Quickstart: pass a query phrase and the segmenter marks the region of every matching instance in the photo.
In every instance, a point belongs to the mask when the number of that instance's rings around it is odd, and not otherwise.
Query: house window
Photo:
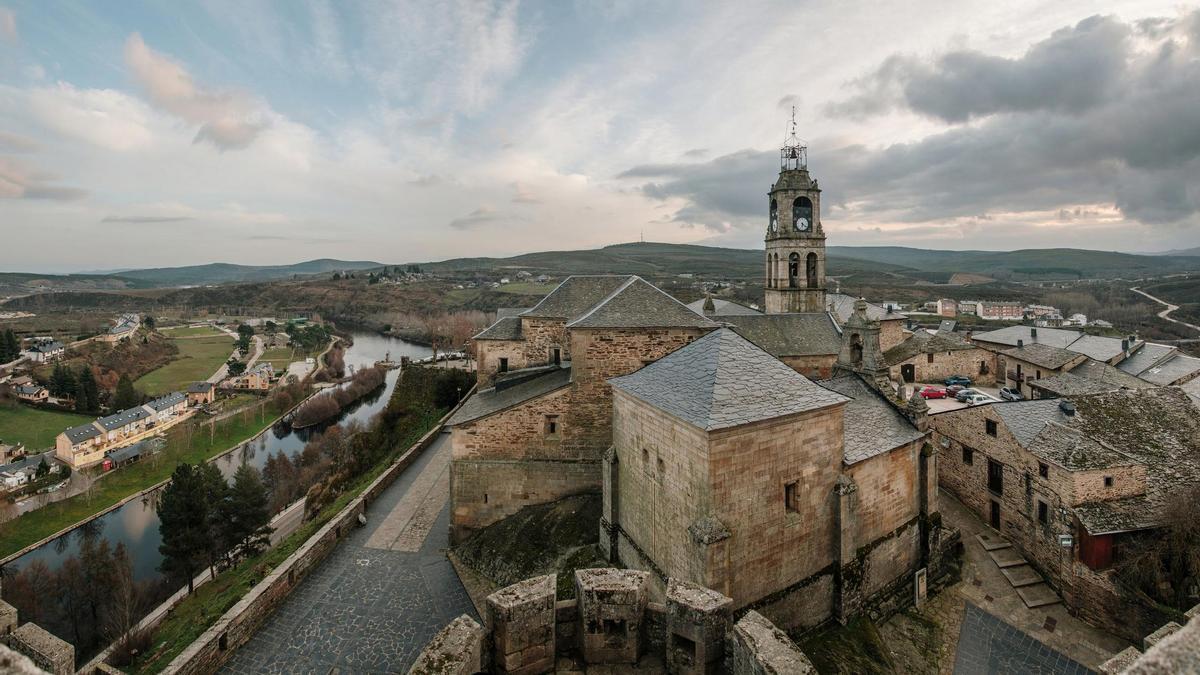
[[[988,458],[987,484],[990,491],[997,494],[1003,494],[1003,465]]]
[[[792,482],[785,485],[785,507],[787,512],[794,513],[799,513],[798,494],[798,482]]]
[[[1037,379],[1042,379],[1042,374],[1040,370],[1035,370]]]
[[[648,467],[649,461],[649,454],[647,449],[643,448],[641,452],[643,464]]]
[[[997,422],[993,420],[987,419],[985,422],[985,430],[988,435],[993,437],[997,437]]]
[[[501,357],[499,360],[499,372],[503,373],[508,371],[508,357]]]
[[[1038,466],[1038,473],[1041,478],[1048,478],[1048,465],[1039,461]]]
[[[545,415],[544,424],[544,432],[546,436],[555,436],[558,434],[559,426],[559,415]]]
[[[657,469],[660,476],[665,472],[665,462],[661,458],[657,458]]]
[[[928,355],[927,353],[927,363],[932,364],[934,363],[934,355],[933,353],[929,353]]]
[[[973,465],[973,458],[974,450],[971,448],[963,445],[962,450],[962,460],[963,464],[968,465]]]
[[[1104,476],[1104,486],[1107,488],[1111,488],[1113,485],[1113,476]]]
[[[1048,523],[1048,506],[1046,502],[1038,500],[1037,505],[1037,514],[1038,522],[1044,525]]]
[[[558,347],[552,347],[551,350],[551,360],[554,365],[561,365],[561,349]]]

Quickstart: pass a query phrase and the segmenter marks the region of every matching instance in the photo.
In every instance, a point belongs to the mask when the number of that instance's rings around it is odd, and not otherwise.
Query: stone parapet
[[[639,657],[643,616],[646,608],[650,579],[649,572],[604,568],[578,570],[574,573],[579,625],[578,639],[584,659],[592,664],[636,663]]]
[[[487,629],[492,638],[492,662],[495,672],[513,675],[530,675],[552,671],[555,663],[556,581],[554,574],[526,580],[502,589],[487,597]]]
[[[817,671],[804,653],[777,627],[757,612],[749,611],[734,627],[728,639],[728,671],[734,675],[814,675]]]
[[[410,671],[415,675],[473,675],[482,670],[484,628],[469,616],[464,614],[455,619],[435,636],[420,655]]]
[[[719,671],[724,657],[724,640],[730,626],[730,613],[734,602],[731,598],[700,585],[676,579],[670,579],[667,586],[665,660],[669,672],[693,675],[708,675]]]
[[[33,623],[25,623],[3,639],[5,644],[12,649],[28,657],[37,666],[54,675],[70,675],[74,673],[75,650],[73,646],[57,637]]]

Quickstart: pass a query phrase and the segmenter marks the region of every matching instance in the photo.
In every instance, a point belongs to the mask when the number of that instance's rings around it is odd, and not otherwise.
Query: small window
[[[489,499],[488,493],[484,493],[483,496],[483,503],[486,504],[488,503]]]
[[[785,507],[787,512],[794,513],[799,513],[798,492],[798,482],[792,482],[785,485]]]
[[[661,458],[657,458],[657,469],[660,475],[665,472],[665,462]]]
[[[1042,380],[1042,374],[1040,370],[1036,370],[1036,378],[1040,380],[1041,378]]]
[[[1038,466],[1038,473],[1041,478],[1048,478],[1048,465],[1039,461]]]
[[[933,353],[929,353],[928,355],[927,353],[927,363],[932,364],[934,363],[934,355]]]
[[[644,465],[648,465],[649,461],[649,454],[647,449],[643,448],[641,452],[642,458]]]
[[[1048,507],[1047,503],[1040,500],[1037,501],[1037,514],[1038,522],[1042,524],[1048,524]]]
[[[974,451],[971,447],[963,446],[962,451],[962,460],[963,464],[968,465],[973,465],[973,457]]]
[[[561,365],[561,349],[558,347],[553,347],[551,350],[551,360],[554,365]]]
[[[545,415],[544,422],[544,432],[546,436],[555,436],[558,434],[559,426],[559,415]]]
[[[501,357],[499,360],[499,372],[503,373],[508,371],[508,357]]]
[[[1111,488],[1114,482],[1112,476],[1104,476],[1104,486],[1107,488]]]
[[[987,419],[985,422],[985,429],[986,433],[990,436],[997,437],[997,422],[993,420]]]

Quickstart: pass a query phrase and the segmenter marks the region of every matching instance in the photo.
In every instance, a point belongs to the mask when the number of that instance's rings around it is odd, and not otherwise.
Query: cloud
[[[466,230],[505,220],[506,216],[485,205],[481,206],[465,216],[459,217],[450,221],[448,225],[453,229]]]
[[[0,39],[8,40],[15,43],[18,39],[18,33],[15,14],[11,9],[0,7]]]
[[[88,191],[80,188],[59,186],[51,183],[57,179],[56,176],[37,171],[31,167],[13,159],[0,156],[0,198],[60,201],[71,201],[81,199],[88,195]]]
[[[100,222],[109,223],[138,224],[151,224],[180,222],[194,220],[194,218],[186,216],[161,216],[157,215],[135,216],[121,216],[111,215],[103,218]]]
[[[970,50],[951,51],[928,63],[916,58],[899,55],[887,59],[876,71],[852,83],[861,92],[850,99],[829,105],[830,114],[864,117],[884,112],[898,105],[951,124],[998,113],[1044,111],[1081,112],[1095,107],[1122,93],[1120,86],[1125,75],[1132,28],[1112,17],[1092,16],[1074,26],[1055,31],[1050,37],[1031,46],[1021,58],[1009,59]]]
[[[37,122],[65,137],[79,139],[97,147],[123,152],[146,148],[153,144],[154,133],[151,129],[153,113],[145,104],[133,97],[111,89],[80,89],[68,83],[60,82],[52,86],[34,88],[26,93],[27,109]]]
[[[13,152],[32,152],[38,150],[42,146],[34,140],[17,134],[0,131],[0,151]]]
[[[541,204],[542,200],[538,198],[528,186],[518,181],[513,184],[515,194],[511,201],[520,204]]]
[[[198,86],[183,66],[148,47],[138,33],[134,33],[127,39],[124,50],[124,57],[135,78],[155,105],[189,123],[200,125],[193,142],[208,142],[222,150],[243,149],[250,145],[270,122],[264,106],[243,92],[211,90]]]

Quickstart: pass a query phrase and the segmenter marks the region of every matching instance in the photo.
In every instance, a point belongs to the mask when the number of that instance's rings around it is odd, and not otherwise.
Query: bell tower
[[[795,109],[793,108],[790,132],[781,149],[779,175],[769,192],[769,220],[766,234],[765,307],[767,313],[826,312],[825,267],[825,237],[820,218],[820,191],[817,181],[810,176],[807,166],[807,147],[796,135]]]

